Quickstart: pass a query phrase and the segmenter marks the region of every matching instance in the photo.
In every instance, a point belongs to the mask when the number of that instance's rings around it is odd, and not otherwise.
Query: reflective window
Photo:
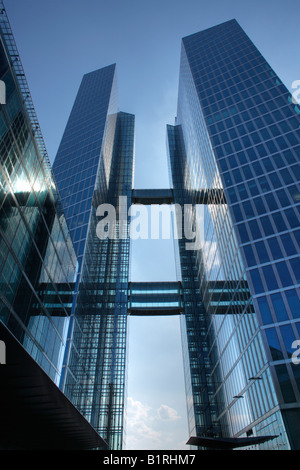
[[[287,227],[283,217],[281,213],[279,212],[272,214],[272,218],[274,221],[274,223],[278,232],[284,231],[287,230]]]
[[[272,266],[264,266],[262,269],[268,289],[269,290],[274,290],[278,288],[278,283],[273,270]]]
[[[272,254],[273,259],[278,259],[283,257],[281,249],[278,242],[277,238],[269,238],[267,241],[268,244],[271,252]]]
[[[278,337],[277,333],[275,328],[265,329],[265,331],[268,343],[270,347],[270,350],[272,357],[273,360],[280,360],[284,358],[280,343]]]
[[[277,365],[275,368],[278,378],[280,386],[284,401],[288,403],[293,402],[297,401],[296,400],[294,392],[290,379],[286,365],[282,364],[284,365]]]
[[[285,292],[290,309],[294,318],[299,318],[300,316],[300,303],[296,290],[289,290]]]
[[[281,234],[280,238],[284,247],[285,251],[288,256],[293,255],[297,253],[297,250],[290,234],[288,233],[286,233],[282,235]]]
[[[295,350],[292,346],[293,343],[295,339],[295,335],[291,326],[292,325],[283,325],[285,326],[280,326],[280,330],[284,343],[286,351],[289,357],[291,357],[291,356]]]
[[[280,293],[275,293],[277,294],[273,294],[270,296],[272,301],[273,308],[274,308],[277,319],[277,321],[284,321],[288,319],[288,317],[285,306]]]
[[[293,284],[290,273],[287,266],[286,262],[280,262],[275,265],[281,281],[283,287],[285,287],[289,286]]]
[[[260,275],[258,270],[251,270],[250,273],[253,285],[256,293],[262,293],[264,290]]]
[[[262,240],[261,242],[257,242],[255,245],[258,256],[259,262],[261,264],[269,261],[269,256],[266,247],[265,243]]]
[[[300,261],[299,257],[295,258],[289,260],[291,261],[289,261],[292,267],[296,281],[297,285],[298,284],[300,283]]]
[[[266,297],[259,297],[257,300],[262,318],[263,323],[266,324],[273,323],[273,321],[270,309]]]

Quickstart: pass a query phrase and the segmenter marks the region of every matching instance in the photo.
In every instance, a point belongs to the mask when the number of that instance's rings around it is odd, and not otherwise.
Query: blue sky
[[[166,155],[166,124],[173,124],[176,113],[181,38],[185,36],[233,18],[237,20],[290,90],[293,80],[300,80],[299,59],[299,29],[300,3],[295,0],[254,0],[250,2],[238,0],[158,0],[84,0],[51,0],[6,0],[5,5],[14,33],[51,161],[53,161],[83,74],[112,63],[117,63],[120,110],[136,114],[136,160],[135,187],[164,187],[169,186]],[[130,418],[127,432],[129,449],[186,449],[185,443],[189,436],[187,429],[179,327],[179,320],[175,317],[158,318],[131,318],[129,324],[128,413]],[[172,241],[143,241],[134,242],[132,260],[132,279],[137,280],[174,280],[175,272]]]

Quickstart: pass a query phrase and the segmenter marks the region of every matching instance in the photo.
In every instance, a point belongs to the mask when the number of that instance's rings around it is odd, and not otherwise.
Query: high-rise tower
[[[264,445],[270,448],[299,448],[298,434],[294,424],[299,412],[298,368],[291,358],[294,341],[298,338],[299,234],[298,202],[299,198],[299,109],[282,83],[234,19],[183,39],[176,125],[167,127],[172,185],[171,191],[132,191],[134,116],[117,112],[115,65],[87,74],[83,79],[54,164],[54,170],[79,260],[73,315],[61,388],[113,448],[121,449],[125,396],[125,370],[127,313],[157,314],[170,313],[166,298],[167,286],[161,286],[160,300],[166,303],[164,309],[153,308],[154,286],[129,285],[128,272],[129,264],[128,209],[132,201],[151,204],[166,201],[188,207],[178,243],[182,282],[174,290],[175,302],[172,314],[181,313],[190,436],[202,438],[197,445],[222,447],[225,437],[233,437],[232,445]],[[120,196],[126,196],[124,235],[117,216],[114,238],[108,226],[108,236],[101,239],[96,234],[100,206],[106,203],[115,208],[115,215],[124,214]],[[192,245],[183,232],[187,225],[196,229],[196,243]]]
[[[0,446],[79,448],[99,448],[122,449],[125,416],[127,315],[180,315],[181,319],[190,440],[191,445],[214,448],[245,446],[274,449],[299,449],[300,385],[300,367],[297,355],[300,327],[299,201],[300,109],[278,77],[235,20],[230,21],[184,38],[182,44],[177,116],[174,126],[167,126],[171,189],[133,190],[134,150],[134,115],[118,111],[116,65],[111,65],[87,74],[83,78],[53,166],[56,182],[53,177],[23,71],[3,7],[1,11],[0,78],[6,85],[6,102],[0,107],[0,282],[0,332],[9,343],[9,348],[21,362],[0,370],[1,419]],[[176,282],[132,282],[129,278],[130,235],[128,230],[131,204],[164,204],[176,204],[180,280]],[[15,430],[10,423],[27,423]]]
[[[1,91],[0,120],[0,337],[1,341],[0,376],[0,412],[1,416],[0,449],[79,449],[104,448],[108,446],[58,388],[61,380],[74,294],[77,259],[51,169],[46,149],[22,65],[3,3],[0,0],[0,69]],[[3,346],[5,346],[5,356],[3,359]]]
[[[116,64],[109,66],[84,75],[64,132],[53,166],[53,170],[58,187],[76,252],[81,264],[86,244],[88,226],[91,213],[92,203],[97,178],[102,178],[101,185],[107,189],[109,181],[111,167],[112,149],[118,106],[118,96],[116,70]]]
[[[112,65],[84,75],[53,166],[55,177],[66,213],[66,218],[78,257],[78,270],[72,319],[61,387],[64,392],[106,441],[111,449],[122,449],[125,396],[125,373],[129,261],[128,210],[131,200],[134,159],[134,115],[118,112],[116,66]],[[115,224],[107,225],[107,236],[100,236],[97,227],[105,218],[107,211],[114,210]],[[126,217],[119,225],[121,213]]]
[[[192,214],[191,219],[197,227],[198,246],[192,254],[180,249],[183,288],[196,294],[195,286],[190,286],[191,276],[196,276],[200,299],[189,316],[184,319],[184,337],[187,344],[187,389],[190,393],[189,410],[190,432],[196,436],[215,437],[215,446],[223,444],[217,437],[277,435],[268,445],[272,448],[300,448],[300,436],[297,424],[300,416],[300,368],[292,358],[300,326],[299,284],[300,280],[299,239],[299,201],[300,109],[278,77],[236,21],[233,20],[182,39],[182,46],[177,116],[175,126],[168,126],[169,147],[175,202],[192,204],[199,209]]]

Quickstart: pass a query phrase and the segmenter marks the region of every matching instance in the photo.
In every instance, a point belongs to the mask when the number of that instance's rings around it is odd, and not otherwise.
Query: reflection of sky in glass
[[[186,2],[178,3],[174,9],[174,2],[160,2],[158,16],[156,2],[134,1],[130,8],[126,2],[118,2],[113,9],[110,3],[90,2],[90,9],[82,15],[82,9],[74,8],[71,13],[67,3],[55,1],[53,8],[49,9],[46,3],[35,0],[29,4],[12,0],[6,7],[22,45],[22,53],[26,67],[30,72],[30,83],[37,99],[38,111],[42,123],[50,155],[54,156],[65,125],[65,118],[73,101],[78,81],[84,73],[116,60],[120,71],[120,81],[122,88],[122,108],[133,109],[137,116],[137,184],[141,187],[162,186],[164,166],[165,122],[172,122],[175,114],[174,107],[176,101],[178,74],[178,45],[181,37],[237,16],[237,18],[253,40],[273,63],[288,86],[297,78],[298,66],[294,59],[295,49],[298,39],[298,21],[300,4],[291,0],[284,2],[273,2],[271,16],[269,3],[256,0],[246,4],[232,0],[225,3],[214,0],[206,4],[204,10],[201,2],[192,0],[187,7]],[[172,254],[165,242],[148,242],[146,251],[143,244],[136,240],[133,261],[135,278],[156,279],[160,276],[168,280],[173,274],[173,263],[169,260]],[[39,61],[34,60],[31,50],[40,50]],[[139,343],[138,329],[132,341]],[[50,19],[46,22],[36,20],[46,16]],[[83,51],[79,62],[78,52]],[[60,74],[54,74],[53,70],[59,70]],[[67,30],[69,42],[65,41]],[[131,364],[134,371],[134,356]],[[57,26],[53,36],[53,25]],[[77,33],[84,28],[84,34]],[[99,16],[102,20],[99,29]],[[88,22],[89,28],[83,26]]]

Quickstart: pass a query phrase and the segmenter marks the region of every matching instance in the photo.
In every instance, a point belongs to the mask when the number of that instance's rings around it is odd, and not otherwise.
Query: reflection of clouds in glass
[[[44,258],[44,262],[41,270],[40,279],[41,283],[51,282],[60,283],[74,282],[76,273],[76,257],[69,233],[67,231],[66,221],[64,215],[59,218],[56,215],[51,228],[51,236],[48,240],[47,249]],[[57,269],[58,265],[62,267]],[[65,234],[65,239],[63,234]]]
[[[198,242],[198,256],[202,257],[202,262],[205,267],[205,272],[208,280],[213,280],[217,279],[220,267],[222,267],[221,258],[217,242],[215,239],[216,237],[215,231],[212,225],[212,223],[210,224],[205,223],[205,211],[210,218],[213,215],[209,212],[208,205],[206,208],[202,205],[196,205],[196,238]],[[225,273],[221,274],[223,279],[224,274]]]
[[[216,279],[219,268],[221,264],[217,243],[208,241],[203,243],[203,255],[207,273],[210,280],[215,279]]]

